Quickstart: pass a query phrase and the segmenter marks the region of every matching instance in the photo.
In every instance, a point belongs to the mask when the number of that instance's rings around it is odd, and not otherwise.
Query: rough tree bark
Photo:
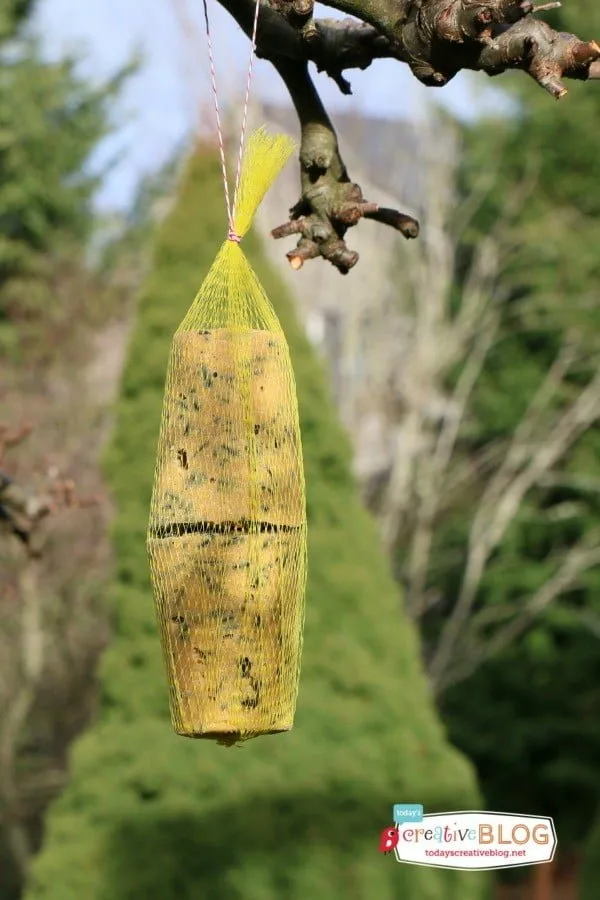
[[[41,561],[46,545],[42,522],[49,516],[67,507],[89,507],[99,504],[100,497],[80,498],[72,480],[56,480],[42,493],[28,484],[12,479],[2,468],[6,451],[19,446],[32,432],[31,424],[12,429],[0,422],[0,571],[5,578],[0,583],[0,613],[4,614],[11,601],[18,605],[19,612],[13,618],[0,616],[3,643],[0,650],[3,665],[0,677],[0,837],[8,849],[9,870],[0,872],[0,891],[13,883],[24,884],[33,850],[31,820],[27,813],[27,787],[39,790],[56,790],[62,783],[62,773],[56,765],[41,767],[41,779],[34,766],[27,768],[33,754],[43,760],[44,747],[36,745],[28,758],[23,753],[23,747],[48,671],[48,650],[51,633],[48,627],[48,597],[52,593],[42,581]],[[66,647],[61,647],[61,654],[65,655]]]
[[[377,58],[392,58],[407,64],[417,79],[428,86],[444,86],[461,70],[478,70],[494,76],[510,69],[522,69],[557,100],[567,92],[563,79],[600,79],[600,46],[593,40],[585,41],[572,34],[556,32],[537,15],[561,5],[557,2],[534,3],[530,0],[329,0],[328,5],[353,17],[342,20],[313,19],[313,0],[261,0],[257,39],[257,55],[271,62],[285,83],[301,123],[301,199],[290,209],[290,220],[272,231],[275,238],[299,235],[297,246],[286,255],[294,268],[300,268],[306,260],[323,256],[344,275],[358,262],[358,255],[346,246],[345,233],[363,217],[391,226],[408,238],[418,237],[419,225],[413,218],[364,199],[359,185],[352,182],[341,157],[337,137],[307,68],[309,60],[334,79],[344,95],[352,92],[343,71],[354,68],[365,69]],[[249,37],[252,31],[255,0],[219,0]]]

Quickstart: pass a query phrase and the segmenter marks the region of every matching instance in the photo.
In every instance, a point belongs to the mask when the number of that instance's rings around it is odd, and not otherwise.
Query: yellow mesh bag
[[[306,572],[306,519],[304,477],[295,383],[287,344],[276,314],[238,243],[226,239],[193,303],[174,336],[168,366],[147,541],[155,604],[168,674],[172,727],[183,736],[215,739],[224,744],[292,729],[299,683]],[[260,201],[293,151],[293,142],[285,136],[272,137],[261,129],[249,138],[240,177],[234,231],[240,237],[247,232]]]

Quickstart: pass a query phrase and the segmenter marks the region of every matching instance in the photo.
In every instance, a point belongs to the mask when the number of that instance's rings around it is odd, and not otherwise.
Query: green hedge
[[[290,343],[298,383],[306,466],[309,522],[309,578],[303,670],[296,727],[289,735],[265,737],[231,750],[174,736],[169,724],[165,681],[148,578],[145,534],[166,363],[171,337],[215,254],[225,228],[219,166],[212,153],[198,152],[190,163],[177,204],[159,232],[153,265],[140,298],[138,321],[130,348],[107,471],[118,509],[113,535],[118,564],[114,589],[115,635],[100,670],[100,702],[98,719],[73,749],[70,784],[49,814],[44,848],[34,864],[26,900],[307,900],[410,898],[414,900],[481,900],[488,884],[486,876],[401,865],[377,852],[379,832],[389,822],[393,802],[422,802],[429,811],[476,808],[478,795],[471,766],[449,746],[431,704],[419,666],[417,637],[406,619],[373,523],[361,506],[351,475],[349,446],[328,395],[324,375],[294,317],[288,296],[261,256],[259,241],[252,235],[243,243],[280,315]]]

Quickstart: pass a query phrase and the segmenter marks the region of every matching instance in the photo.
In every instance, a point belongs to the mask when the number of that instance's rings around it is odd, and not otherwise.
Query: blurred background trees
[[[74,314],[83,327],[95,315],[94,326],[101,324],[97,320],[99,304],[89,301],[89,291],[102,290],[101,280],[94,283],[85,266],[88,244],[96,225],[91,201],[102,179],[103,171],[89,169],[91,155],[111,127],[109,110],[131,68],[120,69],[111,80],[96,88],[80,77],[76,55],[54,62],[47,61],[42,55],[39,39],[32,33],[29,25],[35,2],[3,2],[0,32],[1,88],[0,99],[0,346],[4,352],[22,350],[25,342],[34,341],[36,360],[54,349]],[[71,281],[69,309],[57,288],[57,282]]]
[[[597,801],[598,719],[598,412],[598,239],[596,123],[598,96],[575,84],[566,103],[548,106],[531,86],[508,78],[513,107],[509,118],[486,117],[470,126],[442,120],[421,126],[418,191],[404,125],[386,130],[381,120],[370,124],[379,141],[370,154],[355,124],[351,136],[366,165],[358,180],[377,179],[377,165],[402,200],[410,188],[412,208],[423,224],[421,239],[409,248],[378,246],[378,259],[388,258],[389,279],[368,272],[336,302],[333,281],[307,275],[299,293],[312,296],[307,323],[320,319],[314,330],[330,369],[339,408],[351,432],[365,500],[377,516],[411,615],[420,624],[425,665],[452,738],[476,762],[489,808],[544,809],[559,821],[562,862],[569,863],[569,849],[582,846]],[[585,4],[553,13],[553,24],[567,30],[600,27],[596,8]],[[445,130],[443,159],[437,129]],[[407,168],[409,184],[395,186]],[[344,144],[350,143],[351,128],[342,131]]]
[[[380,465],[363,476],[364,498],[379,518],[381,533],[405,590],[409,612],[420,624],[425,665],[452,738],[476,763],[489,809],[542,809],[556,817],[563,855],[584,840],[597,799],[599,586],[598,429],[598,235],[596,130],[598,95],[575,85],[566,104],[550,105],[513,78],[514,113],[509,119],[486,118],[470,127],[447,124],[446,145],[458,150],[441,161],[430,132],[422,140],[421,168],[427,175],[421,206],[422,237],[393,263],[391,285],[373,304],[369,294],[351,322],[341,318],[339,346],[346,347],[361,324],[359,382],[363,389],[349,413],[356,449],[373,408],[380,410]],[[600,26],[597,10],[588,3],[554,13],[554,24],[567,30]],[[332,370],[340,367],[330,352]]]
[[[100,225],[91,202],[103,175],[88,168],[89,157],[111,128],[110,107],[129,70],[121,70],[107,83],[94,88],[78,74],[76,57],[48,63],[29,28],[34,2],[2,2],[0,6],[0,421],[3,428],[2,448],[26,421],[21,441],[7,448],[0,461],[0,756],[0,894],[5,898],[19,897],[31,856],[41,845],[43,811],[64,785],[69,744],[85,723],[94,703],[96,662],[109,634],[103,594],[110,556],[107,534],[109,507],[98,468],[99,452],[111,423],[107,405],[116,390],[127,331],[132,287],[137,283],[137,258],[111,246],[112,260],[90,264],[90,243]]]
[[[106,470],[118,511],[113,527],[117,572],[111,591],[114,635],[100,667],[99,709],[96,721],[74,748],[70,782],[50,814],[45,846],[33,867],[25,897],[38,900],[89,898],[231,898],[329,898],[351,892],[357,897],[395,898],[399,891],[417,898],[442,897],[452,900],[484,900],[488,876],[407,866],[382,866],[375,845],[380,821],[390,818],[389,796],[420,796],[428,809],[471,806],[480,802],[469,765],[447,744],[420,668],[416,632],[406,620],[373,522],[361,505],[350,471],[350,449],[329,397],[323,372],[296,320],[289,297],[265,261],[260,243],[253,235],[243,243],[264,287],[273,300],[289,342],[297,381],[306,471],[310,561],[301,698],[294,730],[281,738],[258,740],[232,750],[177,738],[170,727],[165,679],[150,592],[145,536],[165,371],[172,335],[197,289],[198,268],[207,270],[222,240],[223,200],[219,160],[213,148],[199,147],[191,158],[176,201],[157,237],[153,266],[142,288]]]
[[[518,77],[501,79],[510,96],[509,115],[458,122],[436,112],[418,124],[376,120],[361,113],[335,117],[357,181],[422,219],[422,237],[408,247],[366,223],[354,242],[368,264],[344,280],[317,265],[291,275],[273,243],[252,243],[252,255],[280,305],[294,349],[304,411],[313,537],[305,677],[298,727],[287,743],[246,749],[235,758],[179,741],[170,734],[143,549],[155,433],[169,338],[214,252],[221,225],[220,184],[211,148],[197,155],[177,193],[185,144],[160,171],[143,180],[128,207],[107,221],[93,203],[111,168],[92,164],[97,149],[115,127],[113,111],[134,67],[127,65],[97,86],[84,77],[76,55],[49,62],[31,26],[34,2],[0,2],[0,424],[33,423],[29,438],[8,451],[0,468],[33,498],[43,498],[67,478],[95,505],[64,504],[40,523],[40,554],[32,560],[10,528],[0,534],[0,895],[20,898],[32,858],[42,845],[47,805],[68,785],[50,815],[49,838],[26,896],[40,899],[149,895],[260,897],[345,891],[348,870],[359,896],[479,898],[486,885],[455,875],[378,865],[375,841],[393,802],[414,800],[434,809],[465,804],[555,816],[559,838],[559,867],[576,863],[569,885],[556,875],[553,892],[522,869],[511,876],[529,886],[500,885],[512,900],[574,900],[582,848],[589,847],[581,888],[583,900],[598,894],[596,813],[600,799],[600,638],[599,237],[597,124],[600,99],[594,85],[570,84],[570,95],[558,105]],[[600,13],[590,0],[580,0],[547,17],[557,28],[600,35]],[[265,202],[257,230],[263,233],[279,221],[297,187],[292,167]],[[452,742],[478,769],[481,798],[466,765],[446,744],[432,710],[433,700]],[[293,132],[295,119],[271,104],[253,115]],[[379,537],[357,502],[349,470],[351,459],[364,502],[378,523]],[[257,837],[236,864],[227,842],[247,840],[248,826]],[[287,827],[311,833],[311,852],[282,835]],[[75,748],[71,782],[66,778],[69,747],[91,719],[95,723]],[[328,387],[295,316],[327,364]],[[352,453],[334,419],[328,389],[351,440]],[[100,463],[108,438],[110,502]],[[187,59],[205,51],[191,27]],[[385,553],[405,599],[405,612],[385,567]],[[357,840],[337,836],[341,821],[349,822]],[[412,629],[419,630],[425,690]],[[198,96],[197,122],[206,122],[204,96]],[[97,659],[111,639],[96,682]],[[114,435],[113,400],[121,392]],[[156,222],[168,217],[155,242]]]

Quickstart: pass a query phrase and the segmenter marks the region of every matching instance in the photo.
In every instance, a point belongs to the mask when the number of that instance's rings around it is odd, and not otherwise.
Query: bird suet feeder
[[[238,233],[226,241],[173,340],[167,374],[148,533],[148,551],[162,645],[168,672],[172,722],[179,734],[231,743],[263,734],[287,731],[293,726],[300,671],[306,571],[306,518],[303,463],[294,377],[288,347],[277,316],[240,247],[238,235],[244,234],[264,193],[290,153],[292,143],[285,137],[270,138],[261,130],[251,137],[240,181]]]

